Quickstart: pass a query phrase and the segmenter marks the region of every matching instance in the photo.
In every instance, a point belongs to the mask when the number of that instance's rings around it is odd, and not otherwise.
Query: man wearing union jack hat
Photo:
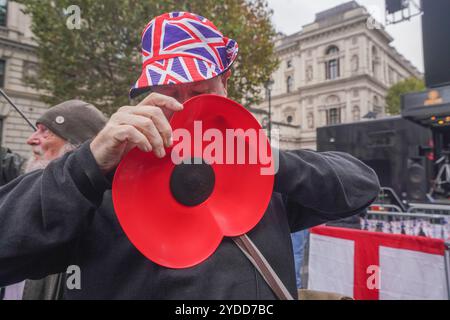
[[[273,299],[277,296],[231,239],[225,238],[214,253],[201,264],[185,269],[171,269],[160,266],[145,258],[130,242],[119,225],[112,204],[111,175],[126,153],[136,147],[146,152],[152,152],[158,157],[165,157],[165,147],[172,145],[172,130],[167,119],[174,113],[183,109],[182,103],[192,97],[206,93],[226,96],[230,69],[237,56],[238,48],[236,41],[223,36],[213,23],[203,17],[188,12],[173,12],[156,17],[146,26],[142,35],[143,71],[130,93],[131,97],[150,92],[137,106],[124,106],[119,108],[96,138],[38,172],[28,174],[0,189],[0,286],[18,282],[28,278],[41,278],[52,273],[63,272],[71,265],[78,265],[81,271],[81,286],[75,289],[65,289],[65,299]],[[270,204],[262,219],[250,233],[250,237],[273,268],[291,295],[296,296],[296,285],[290,233],[329,221],[351,216],[365,209],[376,198],[379,187],[378,180],[373,170],[351,156],[341,153],[317,153],[306,149],[294,152],[280,152],[279,167]]]

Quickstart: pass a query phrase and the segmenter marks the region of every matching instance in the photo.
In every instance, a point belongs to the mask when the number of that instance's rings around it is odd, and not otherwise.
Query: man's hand
[[[153,151],[156,156],[160,158],[165,156],[165,147],[169,147],[173,144],[172,137],[172,129],[168,121],[172,114],[183,109],[183,105],[178,102],[173,98],[156,93],[152,93],[136,106],[125,106],[120,108],[111,118],[103,129],[90,144],[91,151],[102,172],[105,174],[115,169],[123,157],[132,149],[136,147],[145,152],[149,152]]]

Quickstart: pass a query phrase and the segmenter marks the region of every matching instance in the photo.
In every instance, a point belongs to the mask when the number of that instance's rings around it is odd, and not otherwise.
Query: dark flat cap
[[[51,131],[65,140],[76,145],[80,144],[95,136],[105,125],[107,121],[106,117],[93,105],[80,100],[70,100],[52,107],[41,116],[36,122],[38,124],[40,123],[44,125]]]

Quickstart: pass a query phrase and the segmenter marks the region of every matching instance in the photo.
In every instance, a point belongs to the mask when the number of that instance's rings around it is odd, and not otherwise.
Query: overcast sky
[[[276,30],[289,35],[301,30],[302,26],[310,23],[314,21],[316,13],[346,2],[346,0],[268,0],[270,6],[274,11],[273,20]],[[423,64],[421,17],[417,16],[408,21],[393,25],[388,26],[386,29],[390,35],[394,38],[392,45],[418,68],[422,73],[424,69]],[[357,0],[358,3],[364,6],[376,17],[384,23],[385,0]]]

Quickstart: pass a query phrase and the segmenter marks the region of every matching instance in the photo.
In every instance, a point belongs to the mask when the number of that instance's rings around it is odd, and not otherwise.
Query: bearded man
[[[37,129],[27,140],[27,144],[31,146],[32,151],[32,155],[26,163],[24,170],[26,174],[38,170],[42,170],[52,161],[77,148],[84,142],[94,137],[103,128],[106,123],[106,119],[100,111],[91,104],[78,100],[70,100],[49,108],[37,121],[36,124]],[[48,300],[60,298],[62,293],[61,288],[64,279],[63,274],[55,274],[39,280],[29,280],[18,283],[5,288],[4,299],[13,300],[30,300],[43,299]]]

